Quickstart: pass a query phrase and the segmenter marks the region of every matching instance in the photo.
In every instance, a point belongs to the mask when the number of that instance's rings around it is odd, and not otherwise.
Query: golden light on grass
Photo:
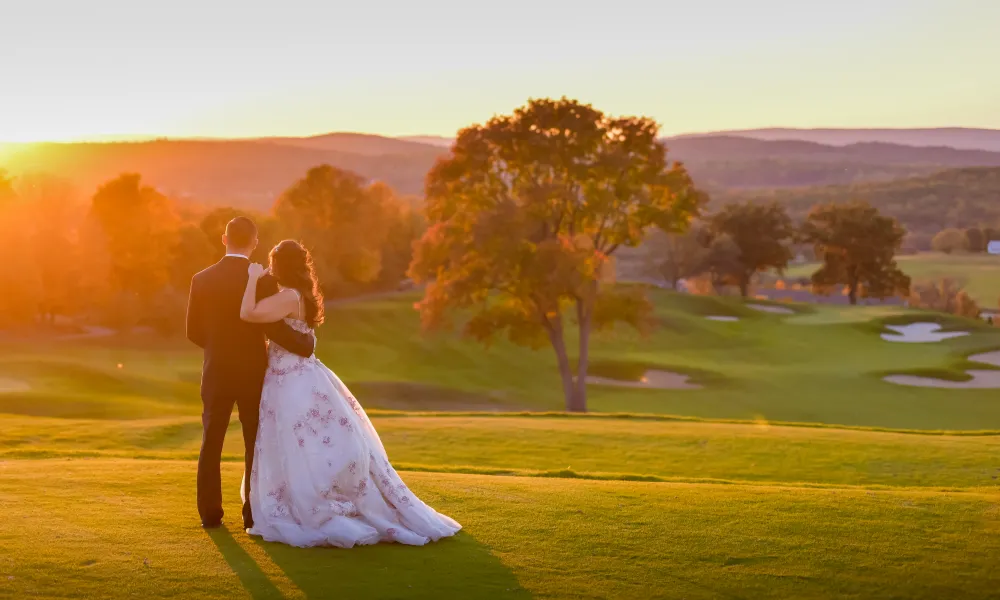
[[[770,425],[766,418],[761,415],[755,415],[753,420],[755,427],[761,430],[766,431],[770,430]]]

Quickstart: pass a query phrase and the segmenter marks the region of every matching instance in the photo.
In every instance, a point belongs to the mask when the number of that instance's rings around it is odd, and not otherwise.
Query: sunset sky
[[[666,134],[770,126],[809,127],[914,127],[959,126],[1000,128],[1000,1],[996,0],[698,0],[459,1],[381,2],[210,0],[155,2],[128,0],[29,0],[5,3],[0,14],[0,141],[65,140],[137,135],[240,137],[358,131],[392,135],[428,134],[453,135],[458,128],[510,110],[530,97],[570,95],[614,114],[645,114],[660,120]]]

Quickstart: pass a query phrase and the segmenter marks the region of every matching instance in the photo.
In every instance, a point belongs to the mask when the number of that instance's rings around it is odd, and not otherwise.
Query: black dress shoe
[[[201,524],[202,528],[211,529],[218,528],[222,526],[222,521],[218,521],[214,522],[202,522]]]

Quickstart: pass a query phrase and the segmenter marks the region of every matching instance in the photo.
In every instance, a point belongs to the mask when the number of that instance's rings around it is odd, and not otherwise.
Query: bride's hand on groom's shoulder
[[[248,268],[249,277],[255,279],[259,279],[265,275],[267,271],[263,265],[256,263],[251,263]]]

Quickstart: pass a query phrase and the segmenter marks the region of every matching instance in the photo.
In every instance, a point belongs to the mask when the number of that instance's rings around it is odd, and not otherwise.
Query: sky
[[[214,137],[303,136],[342,130],[392,135],[453,135],[459,128],[506,113],[534,97],[573,97],[615,115],[645,115],[659,120],[666,134],[766,127],[1000,127],[1000,0],[535,0],[483,1],[199,0],[0,0],[0,141],[100,139],[116,136]]]

